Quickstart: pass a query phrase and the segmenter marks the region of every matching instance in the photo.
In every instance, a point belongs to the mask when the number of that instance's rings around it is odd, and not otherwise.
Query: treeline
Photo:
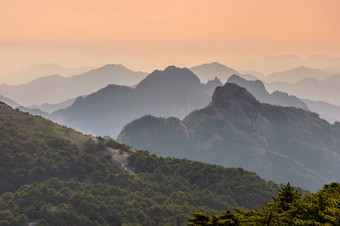
[[[205,213],[195,213],[193,218],[188,219],[190,225],[340,225],[340,183],[334,183],[327,185],[316,193],[311,195],[303,196],[288,183],[286,186],[281,189],[277,197],[275,197],[273,203],[267,203],[262,209],[246,210],[235,209],[234,211],[228,210],[219,215],[208,215]]]

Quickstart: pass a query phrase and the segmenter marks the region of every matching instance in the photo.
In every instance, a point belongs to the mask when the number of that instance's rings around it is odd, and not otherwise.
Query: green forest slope
[[[82,134],[72,129],[58,125],[45,119],[15,110],[11,110],[1,102],[0,107],[0,177],[0,225],[17,225],[31,223],[39,225],[141,225],[185,225],[192,212],[196,211],[214,214],[230,208],[250,209],[263,207],[264,203],[270,201],[271,197],[277,194],[280,186],[272,182],[264,180],[254,173],[238,168],[225,168],[193,161],[170,158],[163,158],[151,155],[146,151],[137,151],[111,140]]]

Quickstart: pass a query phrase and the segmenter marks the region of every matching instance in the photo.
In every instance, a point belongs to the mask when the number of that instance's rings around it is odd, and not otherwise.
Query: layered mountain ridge
[[[110,85],[94,93],[83,98],[78,98],[70,107],[56,112],[51,115],[52,119],[62,124],[68,125],[81,131],[98,135],[108,135],[112,137],[116,137],[125,125],[135,119],[147,114],[166,117],[172,116],[182,118],[192,111],[206,106],[209,102],[213,90],[211,86],[219,84],[219,80],[214,80],[207,86],[201,84],[197,76],[188,69],[184,68],[181,69],[173,66],[169,66],[164,71],[156,70],[150,74],[135,87],[134,89],[126,86]]]
[[[128,124],[119,135],[118,140],[139,149],[147,149],[154,153],[169,156],[178,156],[225,166],[240,166],[258,173],[266,178],[281,182],[290,181],[294,184],[313,190],[321,188],[323,184],[332,181],[339,181],[340,159],[340,123],[332,125],[322,119],[316,114],[299,108],[274,106],[258,102],[247,90],[232,83],[228,83],[222,87],[217,87],[213,95],[211,103],[205,108],[192,112],[181,121],[173,119],[156,118],[151,116],[143,117]],[[161,139],[165,136],[169,139]]]
[[[56,74],[38,78],[27,83],[15,86],[4,85],[0,85],[0,94],[12,99],[20,104],[25,106],[32,105],[38,105],[46,103],[52,104],[64,101],[68,99],[92,93],[110,84],[128,85],[131,86],[142,80],[147,74],[143,72],[135,72],[128,69],[122,65],[109,64],[99,68],[91,70],[85,73],[66,78]]]
[[[264,83],[259,80],[253,81],[249,81],[237,75],[233,75],[228,79],[228,83],[234,83],[238,85],[247,89],[247,91],[251,93],[258,100],[263,103],[267,103],[273,105],[277,105],[287,107],[295,107],[307,110],[309,110],[309,109],[305,103],[298,98],[294,96],[278,91],[276,91],[270,94],[266,89]]]

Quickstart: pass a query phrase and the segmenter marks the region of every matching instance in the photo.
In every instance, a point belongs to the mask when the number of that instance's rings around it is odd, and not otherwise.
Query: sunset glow
[[[191,66],[205,62],[218,61],[224,64],[237,67],[239,62],[263,57],[290,54],[306,57],[313,55],[328,55],[332,57],[340,57],[340,31],[339,27],[340,15],[340,2],[336,0],[323,1],[317,0],[286,1],[220,0],[209,1],[197,0],[173,0],[165,1],[153,0],[139,1],[135,0],[119,1],[61,0],[57,1],[35,0],[28,1],[20,0],[0,0],[0,63],[0,74],[18,70],[29,65],[50,62],[57,63],[66,66],[99,66],[109,63],[121,63],[135,70],[151,71],[156,68],[163,68],[167,65]]]

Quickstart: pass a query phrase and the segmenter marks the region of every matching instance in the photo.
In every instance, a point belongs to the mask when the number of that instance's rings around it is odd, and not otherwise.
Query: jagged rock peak
[[[11,113],[13,109],[9,106],[3,102],[0,101],[0,113],[3,113],[1,114],[6,113]]]
[[[211,105],[214,106],[224,105],[224,104],[229,102],[240,101],[252,103],[258,103],[258,102],[253,95],[249,93],[246,89],[237,85],[233,83],[227,83],[222,87],[217,87],[213,95]]]

